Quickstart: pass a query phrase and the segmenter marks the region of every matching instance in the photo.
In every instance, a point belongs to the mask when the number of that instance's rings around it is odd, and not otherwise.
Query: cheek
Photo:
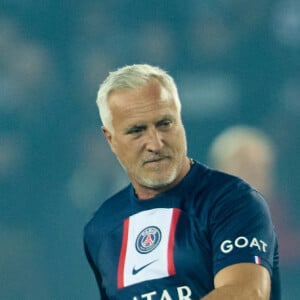
[[[176,148],[177,149],[181,150],[186,148],[186,142],[185,133],[181,130],[177,132],[177,135],[176,133],[172,135],[172,143]]]
[[[130,141],[117,140],[112,143],[112,147],[115,154],[122,160],[130,160],[134,155],[136,151],[136,147],[134,143]]]

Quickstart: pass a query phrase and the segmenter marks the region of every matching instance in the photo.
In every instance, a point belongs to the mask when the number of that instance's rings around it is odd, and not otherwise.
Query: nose
[[[163,140],[160,132],[155,128],[151,129],[149,129],[149,131],[146,137],[146,149],[150,152],[158,152],[162,149],[163,145]]]

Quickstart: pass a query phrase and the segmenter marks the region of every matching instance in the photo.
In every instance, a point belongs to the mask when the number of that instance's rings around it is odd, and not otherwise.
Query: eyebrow
[[[147,125],[140,124],[136,124],[131,126],[130,126],[124,130],[125,134],[129,134],[135,131],[147,129]],[[167,115],[164,115],[155,122],[155,125],[158,125],[166,120],[170,120],[174,122],[175,119],[177,119],[173,116],[169,114],[165,114]]]
[[[127,128],[124,130],[125,134],[129,134],[135,131],[143,130],[146,129],[147,126],[145,125],[134,125],[132,126],[131,126]]]
[[[165,120],[170,120],[174,121],[176,118],[173,116],[169,114],[167,114],[163,116],[155,123],[157,124]]]

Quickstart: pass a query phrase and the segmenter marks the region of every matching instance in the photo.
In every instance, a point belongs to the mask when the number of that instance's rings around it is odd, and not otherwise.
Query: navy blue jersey
[[[276,300],[280,299],[277,241],[268,209],[264,200],[259,193],[239,178],[213,170],[195,162],[183,180],[173,188],[154,198],[146,200],[138,200],[131,184],[103,203],[86,226],[84,232],[84,244],[87,257],[96,277],[102,299],[147,300],[169,299],[167,300],[198,300],[214,289],[213,278],[223,268],[232,264],[248,262],[263,265],[269,272],[272,280],[271,299]]]

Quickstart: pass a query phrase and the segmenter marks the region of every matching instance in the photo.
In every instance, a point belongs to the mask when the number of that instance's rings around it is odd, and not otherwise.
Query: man
[[[185,132],[181,117],[181,105],[174,80],[164,70],[148,65],[133,65],[124,67],[110,74],[100,87],[97,100],[103,125],[102,130],[110,146],[126,172],[132,183],[107,200],[96,212],[85,228],[84,237],[86,255],[95,275],[102,299],[150,300],[158,299],[172,300],[255,299],[280,299],[279,288],[277,240],[273,230],[268,209],[262,197],[250,186],[238,178],[210,169],[203,165],[188,158]]]

